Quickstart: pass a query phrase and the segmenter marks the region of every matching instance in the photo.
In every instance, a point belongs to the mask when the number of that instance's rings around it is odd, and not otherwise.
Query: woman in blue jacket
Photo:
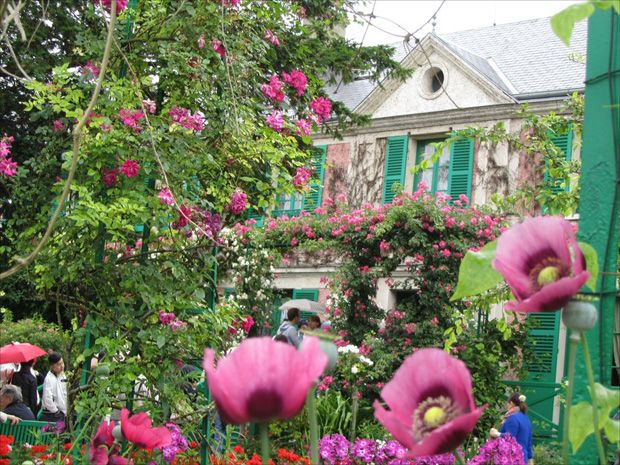
[[[493,428],[490,434],[493,437],[504,436],[508,434],[516,440],[523,450],[525,464],[533,464],[532,439],[532,425],[527,413],[528,408],[526,402],[526,397],[516,391],[509,397],[508,402],[509,409],[504,421],[499,432]]]

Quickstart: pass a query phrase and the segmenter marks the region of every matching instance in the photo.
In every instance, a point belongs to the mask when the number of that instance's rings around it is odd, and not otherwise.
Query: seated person
[[[15,416],[23,420],[35,420],[35,416],[27,405],[23,401],[21,391],[19,387],[12,385],[5,385],[0,390],[0,408],[4,414]]]

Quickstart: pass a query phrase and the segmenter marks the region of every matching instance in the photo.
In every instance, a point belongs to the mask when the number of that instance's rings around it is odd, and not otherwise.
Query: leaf
[[[620,420],[608,419],[604,427],[604,431],[609,441],[616,444],[620,443]]]
[[[570,39],[575,23],[589,17],[595,10],[593,3],[582,3],[578,4],[572,5],[561,11],[551,18],[551,27],[555,34],[568,46],[570,45]]]
[[[201,301],[205,299],[205,293],[204,289],[200,288],[197,288],[194,292],[194,296],[196,299]]]
[[[599,270],[598,262],[598,258],[596,250],[592,246],[587,243],[583,242],[578,242],[579,246],[584,256],[586,263],[586,268],[591,274],[590,278],[586,284],[593,292],[596,288],[596,284]]]
[[[156,343],[157,347],[161,349],[164,346],[166,342],[166,340],[165,336],[161,335],[159,335],[156,340]]]
[[[454,301],[463,297],[478,295],[498,285],[503,279],[499,273],[493,269],[491,264],[495,255],[496,241],[492,241],[476,252],[468,251],[465,256],[460,266],[458,283],[454,293],[450,300]]]
[[[607,388],[599,383],[594,383],[594,393],[596,397],[596,405],[605,412],[605,416],[607,416],[620,405],[620,395],[618,391]],[[588,389],[591,393],[589,386]]]
[[[588,436],[594,432],[593,423],[592,424],[593,406],[587,402],[584,401],[572,406],[570,412],[569,438],[573,449],[573,453],[576,453]]]

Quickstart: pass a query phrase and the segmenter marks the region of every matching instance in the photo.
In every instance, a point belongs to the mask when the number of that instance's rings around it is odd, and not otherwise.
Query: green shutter
[[[247,219],[253,219],[256,221],[255,225],[256,227],[260,227],[264,226],[264,217],[261,213],[256,211],[252,209],[249,209],[247,213]]]
[[[567,133],[559,136],[554,136],[550,134],[550,139],[553,144],[562,151],[565,161],[572,161],[572,153],[573,133],[571,129]],[[553,185],[551,191],[554,193],[565,191],[565,192],[569,191],[569,186],[567,183],[563,188],[564,178],[555,178],[551,181]],[[547,182],[550,178],[548,167],[548,165],[545,170],[544,178]]]
[[[322,196],[324,177],[324,166],[326,161],[327,147],[326,145],[314,146],[315,154],[312,160],[312,164],[314,169],[314,174],[313,176],[314,182],[309,182],[310,192],[305,195],[303,199],[302,208],[307,211],[311,212],[318,207],[320,207],[322,202]]]
[[[319,289],[294,289],[292,299],[305,299],[313,301],[318,302]],[[302,320],[307,320],[311,316],[315,314],[315,312],[301,311],[300,314]]]
[[[527,317],[528,323],[532,325],[528,332],[529,337],[531,341],[528,341],[535,356],[533,362],[528,366],[529,380],[534,381],[553,383],[555,382],[558,348],[558,344],[560,317],[560,312],[539,312],[535,313],[529,313]]]
[[[386,159],[385,164],[384,183],[382,204],[391,203],[396,194],[393,189],[397,183],[404,187],[408,145],[408,135],[387,137]]]
[[[455,141],[451,146],[451,153],[449,170],[448,193],[454,202],[462,194],[466,195],[470,200],[471,196],[472,183],[473,163],[474,140],[469,138],[466,138]]]

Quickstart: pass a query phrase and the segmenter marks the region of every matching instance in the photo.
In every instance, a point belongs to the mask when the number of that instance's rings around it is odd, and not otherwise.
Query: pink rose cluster
[[[304,73],[298,70],[294,70],[290,73],[282,72],[282,82],[277,74],[272,75],[268,83],[262,84],[261,89],[262,93],[268,98],[279,102],[283,101],[285,96],[283,90],[283,82],[293,88],[297,96],[301,96],[304,94],[307,87],[307,78]]]
[[[166,312],[160,309],[159,314],[159,320],[162,325],[167,326],[174,331],[175,331],[181,328],[185,328],[187,325],[186,323],[178,319],[173,312]]]
[[[172,225],[172,229],[180,230],[186,228],[191,224],[195,227],[195,231],[191,228],[187,228],[186,235],[188,238],[193,236],[194,232],[198,237],[207,237],[216,239],[222,227],[222,223],[221,216],[195,206],[181,205],[179,209],[178,218]]]
[[[139,124],[139,121],[144,117],[144,113],[140,110],[121,109],[119,112],[119,117],[124,124],[132,129],[137,132],[140,132],[142,128]]]
[[[268,29],[267,29],[264,36],[265,40],[266,40],[275,46],[278,47],[280,46],[280,42],[278,37],[277,36],[272,30]]]
[[[247,207],[247,194],[243,192],[239,187],[233,193],[229,202],[228,207],[229,211],[234,214],[237,215],[241,214]]]
[[[298,70],[293,70],[290,74],[286,72],[282,72],[282,77],[284,82],[292,87],[296,92],[296,96],[302,96],[307,88],[307,78],[304,73]]]
[[[204,127],[204,119],[202,115],[197,112],[193,114],[188,109],[176,106],[174,106],[169,110],[168,114],[171,118],[174,123],[179,125],[187,129],[193,130],[195,132],[200,132]]]
[[[88,60],[84,66],[82,68],[80,72],[83,76],[84,75],[91,73],[93,77],[97,78],[99,75],[100,70],[97,66],[93,64],[91,60]]]
[[[221,0],[221,3],[223,7],[227,7],[227,8],[239,6],[241,2],[241,0]]]
[[[226,51],[224,47],[222,42],[218,39],[213,39],[211,43],[212,48],[215,52],[219,54],[221,58],[224,58],[226,54]]]
[[[318,97],[311,102],[310,106],[315,115],[320,119],[318,120],[324,121],[328,120],[330,116],[332,108],[332,104],[330,100],[324,97]]]
[[[0,142],[0,171],[4,176],[11,177],[15,175],[17,171],[17,163],[9,156],[11,152],[11,146],[14,141],[14,137],[9,136],[5,133]]]
[[[104,169],[102,175],[102,181],[105,186],[109,188],[115,186],[118,179],[120,172],[128,178],[132,178],[138,176],[140,170],[140,166],[135,160],[127,159],[120,167],[108,168]]]
[[[282,131],[284,124],[284,120],[282,112],[275,110],[273,110],[271,114],[267,116],[266,121],[267,125],[273,129],[278,132]]]
[[[95,0],[96,3],[102,5],[107,11],[111,11],[112,0]],[[119,13],[123,11],[127,6],[128,0],[117,0],[117,13]]]
[[[294,177],[293,178],[293,185],[297,187],[301,187],[306,185],[312,175],[311,171],[305,168],[305,167],[302,167],[298,168]]]

